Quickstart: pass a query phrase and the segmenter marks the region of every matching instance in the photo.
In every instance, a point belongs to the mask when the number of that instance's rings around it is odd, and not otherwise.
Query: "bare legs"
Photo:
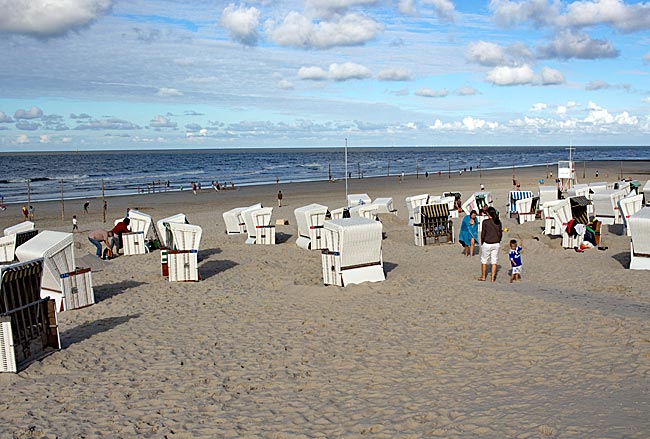
[[[481,277],[477,280],[484,281],[487,279],[487,264],[482,264],[481,267]],[[497,265],[492,263],[491,268],[491,281],[495,283],[497,271]]]

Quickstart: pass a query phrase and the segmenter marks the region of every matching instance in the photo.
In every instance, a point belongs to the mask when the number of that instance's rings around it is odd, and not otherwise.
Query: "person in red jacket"
[[[118,223],[112,230],[113,236],[111,244],[111,249],[115,248],[114,252],[113,250],[114,256],[118,254],[123,245],[122,242],[122,234],[130,232],[129,226],[130,222],[130,218],[125,218],[122,222]]]

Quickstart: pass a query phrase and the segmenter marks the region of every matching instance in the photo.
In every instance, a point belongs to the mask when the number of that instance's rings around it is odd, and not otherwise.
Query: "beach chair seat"
[[[650,270],[650,207],[644,207],[629,217],[628,221],[631,237],[630,249],[631,254],[630,269],[641,270]]]
[[[516,202],[523,199],[532,198],[533,196],[532,191],[510,191],[508,197],[508,213],[511,218],[517,216],[519,213],[516,206]]]
[[[324,222],[323,233],[327,248],[321,251],[323,279],[325,285],[345,286],[349,284],[356,284],[364,282],[376,282],[385,280],[381,247],[382,243],[382,222],[370,220],[366,218],[355,217],[351,218],[328,220]]]
[[[186,215],[182,213],[178,213],[169,217],[164,218],[156,222],[156,229],[157,229],[161,247],[166,248],[170,248],[168,245],[168,239],[171,239],[169,228],[167,226],[168,224],[173,223],[188,224],[188,220]]]
[[[294,213],[298,230],[298,237],[296,241],[297,246],[304,249],[320,250],[324,248],[325,243],[322,234],[323,225],[327,214],[327,207],[319,204],[311,204],[303,207],[295,208]]]
[[[419,194],[421,195],[410,196],[405,198],[407,208],[408,216],[408,225],[412,226],[414,222],[414,216],[415,212],[420,206],[424,205],[429,204],[429,194]]]
[[[386,197],[384,198],[376,198],[372,203],[372,205],[377,206],[376,214],[380,214],[389,213],[397,215],[397,209],[394,208],[393,203],[393,197]]]
[[[200,279],[198,267],[198,250],[167,250],[168,280],[171,282],[198,282]]]
[[[62,282],[62,275],[70,274],[77,271],[74,253],[74,234],[62,232],[45,230],[16,249],[16,255],[19,261],[26,261],[39,258],[43,258],[43,275],[41,285],[41,298],[50,297],[56,301],[56,311],[68,311],[67,303],[78,303],[71,299],[66,302],[65,296],[79,294],[72,288],[77,288],[72,282]],[[94,304],[94,293],[92,289],[92,282],[84,280],[82,285],[90,285],[90,291],[82,293],[91,298],[85,300]],[[87,272],[80,273],[85,278],[91,278],[91,273],[89,269]]]
[[[594,215],[605,224],[611,225],[616,224],[623,224],[618,202],[628,194],[625,189],[620,190],[612,189],[593,193],[592,196],[592,202],[594,205]]]
[[[453,222],[449,219],[449,210],[447,202],[440,204],[433,204],[421,206],[415,214],[414,223],[414,238],[416,246],[421,246],[444,243],[450,243],[454,242]]]
[[[43,259],[37,259],[0,267],[0,372],[17,372],[35,361],[39,360],[61,348],[55,301],[48,298],[40,298],[43,270]]]
[[[122,235],[123,254],[126,256],[131,255],[139,255],[144,254],[149,252],[148,248],[145,242],[145,236],[143,231],[124,233]]]
[[[520,199],[515,202],[516,210],[518,217],[518,221],[520,225],[526,222],[535,221],[539,204],[539,197],[532,197]]]
[[[627,236],[631,236],[629,225],[629,218],[637,212],[643,208],[643,195],[637,195],[633,192],[630,192],[627,196],[619,200],[619,207],[625,230]]]
[[[366,194],[349,194],[347,197],[348,206],[355,206],[365,204],[371,204],[372,202],[371,198]]]
[[[253,211],[251,215],[253,220],[254,228],[254,243],[261,245],[275,245],[276,241],[276,234],[275,225],[271,223],[271,220],[273,208],[262,208]]]

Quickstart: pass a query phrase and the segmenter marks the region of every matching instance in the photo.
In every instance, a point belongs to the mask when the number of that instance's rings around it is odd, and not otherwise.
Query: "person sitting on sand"
[[[461,224],[459,235],[459,243],[463,246],[465,256],[474,256],[474,248],[476,244],[479,244],[478,235],[478,220],[476,211],[472,210],[469,215],[465,216]]]
[[[491,281],[495,283],[497,271],[497,260],[500,247],[500,242],[502,238],[502,224],[495,208],[491,206],[487,209],[487,218],[482,222],[481,243],[481,264],[482,264],[480,281],[485,281],[487,274],[487,261],[491,260]]]

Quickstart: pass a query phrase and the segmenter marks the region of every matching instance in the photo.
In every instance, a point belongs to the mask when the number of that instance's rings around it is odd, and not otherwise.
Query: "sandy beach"
[[[650,438],[650,271],[629,271],[629,240],[616,225],[602,232],[606,252],[594,249],[579,253],[561,248],[561,239],[543,236],[541,220],[520,225],[503,214],[514,171],[508,170],[407,177],[400,183],[397,176],[349,180],[349,192],[393,198],[398,215],[381,215],[386,239],[382,242],[387,281],[341,287],[323,286],[320,253],[297,248],[294,209],[315,202],[337,209],[345,204],[345,182],[280,183],[284,207],[277,208],[277,185],[244,187],[233,191],[204,190],[194,197],[191,191],[109,198],[107,223],[102,223],[101,200],[92,198],[89,215],[82,214],[83,200],[66,201],[63,221],[59,202],[35,203],[37,228],[71,232],[73,213],[82,232],[76,235],[78,265],[92,267],[96,305],[58,314],[63,349],[15,374],[0,374],[0,438],[364,438]],[[459,243],[416,248],[407,219],[405,196],[459,190],[466,198],[483,183],[492,194],[505,226],[496,284],[478,282],[480,256],[464,257]],[[170,283],[160,275],[160,252],[103,261],[96,258],[87,234],[124,215],[127,207],[141,210],[158,219],[180,212],[203,228],[199,267],[201,283]],[[274,208],[273,219],[288,218],[290,225],[278,226],[276,246],[244,245],[244,236],[226,236],[222,212],[258,202]],[[622,168],[619,162],[587,162],[576,169],[580,181],[616,181]],[[513,237],[524,243],[522,283],[509,284],[506,242]],[[538,179],[548,179],[545,166],[514,170],[523,190],[537,190]],[[645,181],[650,179],[650,162],[624,162],[622,175]],[[21,222],[20,205],[12,205],[0,215],[0,228]],[[457,236],[461,218],[455,220]]]

